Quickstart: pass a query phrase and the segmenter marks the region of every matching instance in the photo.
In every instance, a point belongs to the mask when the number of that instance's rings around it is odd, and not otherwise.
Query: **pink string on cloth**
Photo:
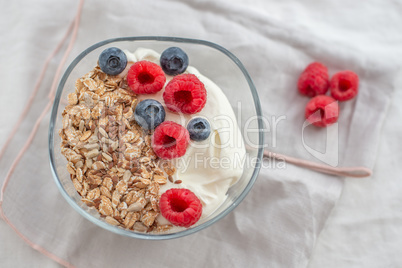
[[[319,172],[332,175],[350,177],[359,178],[368,177],[372,175],[372,170],[368,168],[364,167],[333,167],[328,165],[316,163],[314,162],[292,157],[276,153],[271,152],[265,149],[263,156],[267,158],[272,158],[306,168]]]
[[[19,118],[17,122],[14,126],[12,130],[0,152],[0,159],[2,158],[6,150],[12,139],[18,130],[22,122],[25,118],[29,110],[33,103],[34,99],[37,94],[47,69],[50,62],[58,52],[70,34],[73,28],[74,24],[75,21],[72,21],[67,31],[62,39],[59,43],[56,48],[48,57],[45,62],[38,79],[25,107]]]
[[[59,64],[55,74],[49,94],[50,99],[48,104],[42,113],[37,120],[32,130],[28,139],[12,164],[7,174],[1,190],[0,205],[3,200],[3,194],[6,187],[9,179],[14,171],[16,166],[30,145],[43,118],[51,107],[54,101],[52,97],[54,93],[61,74],[61,71],[75,42],[80,20],[80,17],[84,0],[80,0],[80,1],[77,13],[73,22],[73,33],[67,48]],[[52,53],[49,57],[49,61],[54,57],[57,52],[59,47],[61,47],[67,38],[63,38],[59,44],[56,49],[56,53]],[[41,73],[45,73],[48,65],[47,61]],[[37,83],[39,85],[41,84],[44,74]],[[19,127],[18,122],[15,127],[16,131]],[[67,37],[70,30],[69,30],[64,37]],[[35,95],[31,95],[32,99],[36,96]],[[27,111],[24,110],[26,116]],[[10,134],[15,134],[14,132]],[[35,93],[37,93],[37,89]]]
[[[60,264],[66,267],[74,267],[73,265],[51,253],[39,245],[36,244],[31,241],[18,230],[16,226],[11,223],[4,213],[2,206],[4,193],[11,176],[19,162],[31,144],[39,127],[41,122],[51,108],[54,101],[54,93],[61,74],[61,71],[70,53],[75,42],[78,31],[84,0],[80,0],[77,12],[75,17],[68,29],[65,35],[59,43],[56,48],[49,56],[46,60],[39,77],[34,89],[29,99],[25,109],[23,111],[18,121],[14,127],[0,153],[0,159],[2,158],[8,145],[18,129],[29,110],[38,91],[50,61],[57,53],[61,48],[72,31],[71,39],[61,61],[60,62],[55,74],[49,94],[49,102],[38,118],[26,142],[14,161],[11,166],[7,174],[1,190],[0,203],[0,214],[6,223],[30,246],[36,250]]]

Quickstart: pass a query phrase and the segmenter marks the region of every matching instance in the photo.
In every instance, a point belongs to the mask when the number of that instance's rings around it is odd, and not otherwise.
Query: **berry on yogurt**
[[[119,74],[126,68],[127,64],[127,59],[126,54],[120,49],[115,47],[111,47],[106,49],[100,54],[99,59],[99,66],[103,72],[109,75],[113,75],[114,76]]]
[[[171,47],[167,49],[161,54],[160,61],[161,66],[164,72],[169,75],[177,75],[182,73],[187,69],[189,62],[189,60],[187,54],[181,49],[177,47]]]
[[[150,61],[143,60],[134,63],[130,68],[127,75],[127,82],[132,91],[137,94],[153,94],[159,92],[163,87],[166,81],[165,75],[160,66]]]
[[[156,128],[152,137],[152,147],[154,151],[157,156],[163,159],[170,159],[177,158],[183,156],[186,152],[189,141],[189,134],[186,128],[172,121],[166,121],[161,124]]]
[[[187,128],[188,132],[189,130],[190,139],[196,141],[201,141],[206,140],[209,136],[211,132],[211,128],[209,122],[205,118],[197,117],[198,118],[194,118],[188,123]]]
[[[169,110],[176,112],[180,111],[185,114],[194,114],[200,112],[204,107],[206,103],[207,99],[207,92],[203,83],[193,74],[183,74],[176,76],[166,85],[165,90],[163,94],[163,98]]]
[[[202,204],[198,197],[191,191],[187,189],[181,189],[171,188],[161,195],[160,202],[160,208],[161,214],[173,224],[177,226],[189,227],[196,223],[200,218],[202,214]]]
[[[134,118],[137,123],[145,130],[153,130],[165,120],[166,113],[164,108],[161,103],[153,99],[146,99],[137,104],[134,113]]]

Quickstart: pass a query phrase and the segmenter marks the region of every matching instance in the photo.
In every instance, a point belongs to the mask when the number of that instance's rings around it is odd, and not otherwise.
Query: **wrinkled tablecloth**
[[[402,134],[400,101],[401,73],[402,39],[402,4],[396,1],[366,1],[361,3],[344,1],[228,1],[162,1],[104,1],[86,0],[83,6],[77,38],[62,70],[84,49],[101,40],[122,36],[165,35],[209,40],[225,47],[241,60],[249,72],[258,90],[266,123],[266,145],[268,150],[320,162],[306,150],[306,146],[329,156],[320,160],[340,166],[364,166],[375,169],[373,176],[367,179],[347,179],[330,176],[267,159],[254,187],[238,208],[216,224],[196,234],[178,239],[159,242],[135,240],[107,232],[84,219],[68,205],[57,190],[49,168],[47,134],[50,114],[46,113],[31,144],[17,165],[4,190],[2,208],[8,222],[37,249],[48,252],[58,263],[80,267],[170,267],[176,265],[180,267],[219,267],[223,266],[248,267],[401,267],[402,259],[397,251],[402,245],[400,222],[402,218],[400,206],[402,201],[399,163],[402,157],[399,138]],[[7,138],[28,101],[45,60],[63,37],[76,13],[79,1],[38,1],[0,2],[1,18],[0,80],[2,84],[0,103],[0,146],[4,146]],[[303,130],[303,112],[308,99],[298,94],[296,88],[297,77],[306,65],[314,60],[328,65],[330,75],[349,68],[360,76],[360,92],[356,99],[340,104],[341,113],[338,124],[328,129],[336,138],[338,151],[325,152],[327,132],[310,127]],[[68,40],[53,59],[29,111],[0,161],[0,181],[1,185],[14,160],[24,145],[36,121],[49,101],[48,95],[56,69],[67,46]],[[0,220],[0,267],[56,267],[56,263],[29,249],[6,222]]]

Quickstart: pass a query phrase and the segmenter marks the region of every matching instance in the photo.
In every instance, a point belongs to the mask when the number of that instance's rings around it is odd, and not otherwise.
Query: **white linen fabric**
[[[400,30],[402,5],[395,1],[366,1],[362,4],[345,1],[228,1],[162,1],[105,1],[85,0],[77,39],[68,62],[89,46],[104,39],[123,36],[164,35],[210,40],[227,48],[241,60],[255,82],[267,123],[267,148],[273,151],[316,161],[305,147],[325,152],[326,132],[308,127],[304,131],[304,144],[302,138],[304,108],[308,99],[299,95],[296,89],[297,77],[305,66],[314,60],[327,64],[331,75],[340,70],[351,69],[360,76],[360,92],[355,100],[340,104],[341,113],[337,129],[331,128],[337,136],[339,152],[329,154],[329,160],[338,160],[340,166],[360,165],[375,169],[371,179],[350,179],[343,185],[344,179],[325,175],[282,163],[267,160],[254,187],[238,208],[216,224],[196,234],[178,239],[159,242],[136,240],[112,234],[90,223],[73,210],[59,194],[50,172],[48,160],[47,135],[49,115],[45,117],[31,145],[14,172],[4,194],[2,208],[6,216],[24,236],[72,265],[79,267],[139,266],[148,267],[174,266],[219,267],[223,266],[250,267],[401,267],[402,259],[396,250],[402,246],[401,229],[401,182],[396,179],[402,175],[398,163],[402,158],[398,148],[402,127],[400,123],[402,94],[398,91],[392,99],[394,90],[401,87],[402,34]],[[78,1],[24,1],[0,2],[0,28],[2,48],[0,52],[0,80],[2,84],[0,103],[0,147],[4,143],[30,94],[44,61],[65,33],[76,11]],[[51,63],[42,85],[31,109],[0,162],[0,181],[1,185],[13,160],[25,142],[34,123],[48,101],[47,96],[55,69],[61,57],[60,53]],[[1,222],[0,262],[2,267],[54,267],[59,265],[24,248],[5,223]],[[344,188],[344,192],[333,214],[329,216]],[[330,220],[319,238],[328,216]]]

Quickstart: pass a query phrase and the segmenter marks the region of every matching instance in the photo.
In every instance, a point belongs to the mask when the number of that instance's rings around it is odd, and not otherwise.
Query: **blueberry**
[[[200,141],[205,140],[209,137],[211,130],[209,122],[206,119],[202,118],[194,118],[188,123],[187,128],[188,132],[189,130],[190,138],[195,141]]]
[[[171,47],[167,49],[161,54],[160,61],[161,66],[164,72],[169,75],[177,75],[182,73],[187,69],[189,62],[187,54],[181,49],[177,47]]]
[[[107,74],[110,75],[117,75],[121,73],[125,68],[127,64],[127,59],[126,54],[120,49],[115,47],[111,47],[106,49],[100,54],[99,59],[99,65],[102,71]]]
[[[161,104],[161,103],[153,99],[146,99],[137,104],[134,113],[134,117],[136,122],[145,130],[150,130],[154,129],[165,120],[165,110]]]

